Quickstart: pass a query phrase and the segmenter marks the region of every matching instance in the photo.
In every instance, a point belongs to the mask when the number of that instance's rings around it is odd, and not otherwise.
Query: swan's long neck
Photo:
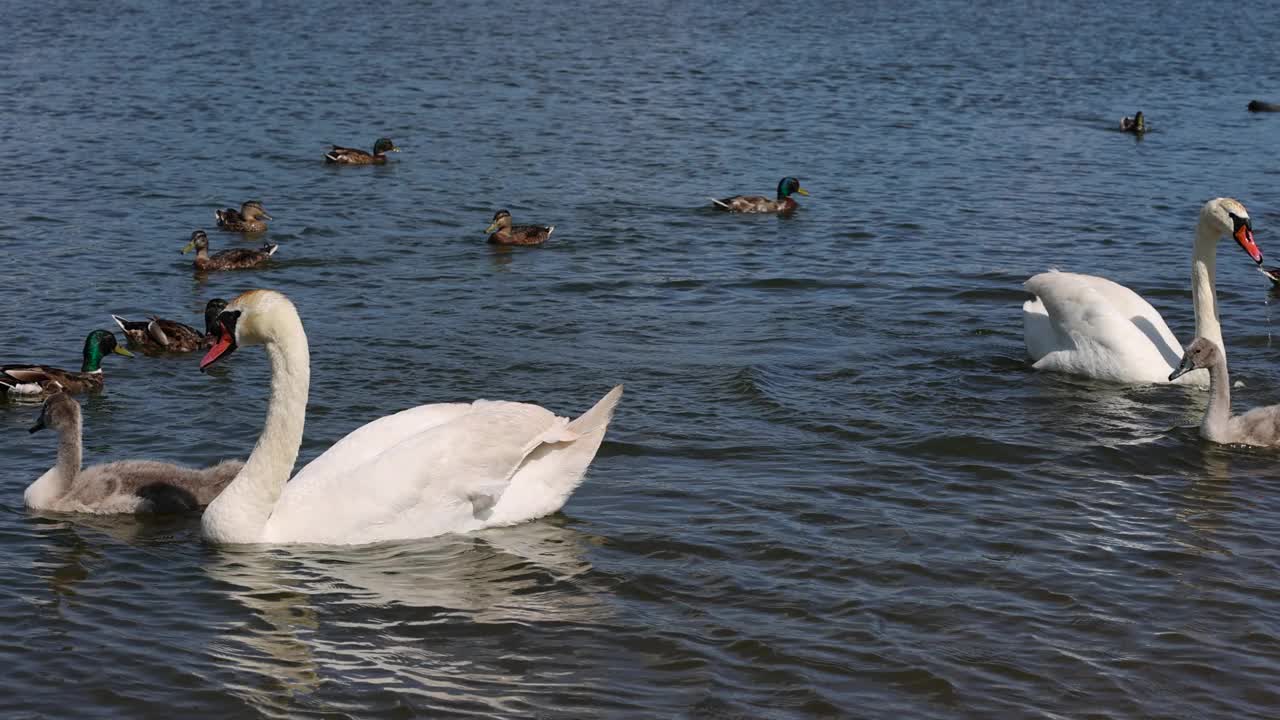
[[[264,528],[281,493],[291,474],[302,439],[309,386],[309,352],[306,337],[300,321],[291,311],[286,318],[281,318],[274,339],[265,344],[272,368],[271,394],[264,428],[252,453],[235,479],[208,507],[202,519],[203,532],[208,539],[222,543],[246,543],[261,542]]]
[[[82,435],[80,423],[76,422],[74,427],[59,431],[59,445],[56,463],[52,468],[30,484],[24,492],[24,501],[27,506],[34,509],[50,509],[68,493],[82,466]]]
[[[1209,368],[1210,380],[1210,400],[1201,427],[1202,436],[1212,441],[1219,442],[1228,442],[1227,435],[1228,422],[1231,414],[1230,383],[1227,367],[1225,361],[1221,361]]]
[[[1193,303],[1196,326],[1196,336],[1207,338],[1217,344],[1223,351],[1223,361],[1225,365],[1226,354],[1217,309],[1215,280],[1216,268],[1216,248],[1218,240],[1218,234],[1206,220],[1202,219],[1197,228],[1192,267],[1192,283]]]
[[[81,425],[78,421],[73,427],[62,430],[59,434],[59,445],[56,468],[62,484],[57,493],[60,497],[69,490],[73,480],[81,470],[82,464],[82,430]]]

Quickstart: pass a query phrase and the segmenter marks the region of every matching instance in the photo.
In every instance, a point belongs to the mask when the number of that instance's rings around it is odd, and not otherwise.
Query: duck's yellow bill
[[[195,246],[195,242],[190,242],[182,248],[181,253],[184,254],[191,252]]]
[[[801,188],[797,188],[796,191],[798,193],[805,196],[809,196],[809,194],[806,189]]]
[[[123,347],[118,346],[113,349],[114,353],[124,356],[129,357],[134,357],[133,353]]]
[[[498,223],[495,221],[486,228],[484,232],[487,233],[492,233],[498,227]]]

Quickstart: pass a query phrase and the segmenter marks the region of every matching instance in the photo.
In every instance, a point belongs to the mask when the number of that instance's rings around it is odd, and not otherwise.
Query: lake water
[[[221,549],[200,542],[198,518],[112,519],[29,515],[21,490],[54,461],[54,437],[28,434],[36,407],[0,405],[5,444],[0,505],[0,713],[7,717],[469,717],[1266,718],[1280,708],[1280,468],[1275,452],[1209,446],[1196,433],[1206,394],[1182,387],[1116,387],[1029,371],[1021,339],[1022,280],[1050,266],[1108,275],[1149,297],[1183,341],[1190,340],[1189,253],[1199,205],[1224,194],[1247,204],[1263,251],[1280,260],[1280,116],[1246,113],[1249,99],[1280,101],[1280,48],[1266,32],[1280,21],[1275,3],[1140,5],[1074,1],[1050,3],[656,4],[534,3],[49,4],[7,7],[10,31],[0,51],[0,127],[9,166],[0,179],[1,359],[76,366],[84,336],[115,314],[197,320],[206,300],[260,286],[287,292],[300,308],[312,344],[313,383],[302,463],[363,422],[411,405],[486,397],[528,401],[575,416],[617,382],[628,389],[589,477],[559,515],[504,531],[357,548]],[[253,349],[203,376],[193,356],[106,360],[107,391],[84,401],[87,462],[147,456],[199,464],[247,454],[261,428],[269,375],[264,353]],[[1241,251],[1222,243],[1218,292],[1239,407],[1280,402],[1275,296]],[[270,269],[196,277],[179,251],[193,229],[209,228],[214,250],[253,243],[212,229],[212,211],[254,197],[276,218],[263,238],[281,246]],[[788,174],[812,191],[792,218],[731,216],[708,210],[708,196],[770,192]],[[482,233],[497,208],[558,229],[543,249],[494,250]],[[383,168],[332,168],[321,161],[329,143],[367,147],[385,135],[405,149]],[[1113,128],[1138,109],[1152,129],[1141,142]]]

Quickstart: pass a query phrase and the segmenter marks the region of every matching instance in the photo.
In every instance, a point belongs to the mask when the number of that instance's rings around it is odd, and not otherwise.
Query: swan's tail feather
[[[122,331],[124,331],[128,329],[126,324],[128,321],[121,317],[113,314],[110,314],[111,318],[118,324]]]
[[[615,408],[623,392],[623,385],[615,387],[585,413],[567,425],[564,432],[576,434],[576,439],[566,441],[546,443],[532,451],[512,477],[509,485],[484,519],[487,526],[511,525],[542,517],[559,510],[582,481],[603,440]]]
[[[717,205],[726,209],[731,209],[731,206],[727,203],[719,199],[715,198],[710,198],[713,203]]]
[[[612,389],[588,411],[568,424],[567,429],[580,435],[589,433],[599,428],[603,428],[610,422],[615,408],[623,393],[624,385],[617,385]]]

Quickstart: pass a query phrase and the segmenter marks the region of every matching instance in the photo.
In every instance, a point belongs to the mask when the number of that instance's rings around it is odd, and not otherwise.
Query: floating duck
[[[490,224],[484,232],[491,233],[488,238],[489,244],[504,245],[519,245],[526,246],[539,245],[545,242],[554,230],[554,226],[526,225],[513,225],[510,212],[505,209],[500,209],[495,214]]]
[[[785,177],[778,183],[777,196],[776,200],[761,196],[746,196],[742,195],[721,199],[712,198],[712,202],[719,208],[730,212],[747,213],[784,213],[794,211],[799,205],[791,195],[795,193],[806,196],[810,194],[800,186],[800,181],[794,177]]]
[[[198,230],[192,233],[190,240],[181,252],[185,254],[195,250],[197,254],[192,266],[199,271],[244,269],[257,267],[265,264],[278,249],[277,244],[266,244],[260,249],[237,248],[220,251],[212,256],[208,254],[208,238],[206,232]]]
[[[112,319],[119,325],[128,344],[148,353],[185,353],[211,346],[212,340],[207,330],[227,303],[224,299],[215,298],[207,303],[205,310],[205,330],[198,330],[186,324],[153,316],[145,321],[130,321],[116,315],[111,315]]]
[[[1146,132],[1144,114],[1139,110],[1134,117],[1123,117],[1120,123],[1120,128],[1122,132],[1137,134],[1141,134]]]
[[[260,201],[251,200],[243,203],[238,211],[232,208],[227,208],[215,211],[215,217],[219,228],[225,230],[246,233],[255,233],[267,230],[267,224],[261,219],[270,220],[274,219],[265,210]]]
[[[102,390],[104,379],[101,364],[105,356],[113,353],[133,358],[131,351],[119,346],[112,332],[100,329],[91,332],[86,338],[83,351],[81,371],[77,372],[53,367],[34,364],[14,364],[0,367],[0,386],[10,395],[28,397],[40,397],[59,391],[74,394]]]
[[[396,146],[389,138],[379,138],[374,145],[372,154],[360,149],[344,147],[333,145],[331,150],[325,155],[326,162],[337,164],[351,164],[355,165],[374,164],[385,164],[387,160],[386,152],[400,152],[400,148]]]

